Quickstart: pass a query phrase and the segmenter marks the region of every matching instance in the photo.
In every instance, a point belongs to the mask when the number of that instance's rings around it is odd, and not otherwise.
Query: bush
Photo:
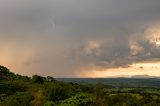
[[[91,106],[92,102],[92,101],[91,97],[87,94],[81,93],[83,94],[79,94],[70,98],[60,102],[59,105],[56,106]]]
[[[32,77],[32,81],[35,83],[43,83],[44,82],[43,77],[37,75],[33,75]]]
[[[33,99],[33,95],[31,93],[27,92],[19,92],[15,93],[15,94],[8,97],[2,102],[1,102],[0,106],[30,106],[30,104]]]
[[[52,101],[48,101],[43,105],[46,106],[55,106],[56,104]]]

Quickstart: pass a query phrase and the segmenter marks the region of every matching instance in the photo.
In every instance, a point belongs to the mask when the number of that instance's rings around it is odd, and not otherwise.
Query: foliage
[[[3,100],[0,104],[0,106],[29,106],[31,101],[33,100],[33,98],[32,94],[31,94],[28,92],[18,92],[5,98],[4,101]]]
[[[55,80],[53,77],[47,76],[49,77],[44,77],[36,75],[32,76],[31,78],[26,76],[22,76],[11,72],[6,67],[0,66],[0,106],[160,106],[160,91],[159,87],[157,88],[151,88],[143,87],[145,88],[133,87],[127,87],[127,85],[122,85],[125,87],[114,87],[109,85],[103,84],[97,83],[99,84],[90,84],[70,83],[72,82],[67,83],[60,81]]]
[[[46,99],[46,97],[45,97],[43,92],[42,89],[39,89],[34,95],[34,99],[31,103],[32,106],[42,106],[44,103]]]
[[[55,106],[56,104],[52,101],[48,101],[43,105],[46,106]]]
[[[33,75],[32,77],[32,81],[35,83],[43,83],[44,81],[43,77],[42,77],[38,75]]]
[[[92,101],[91,97],[87,94],[81,93],[83,94],[79,94],[68,99],[61,101],[60,100],[60,104],[57,106],[91,106],[92,102]]]

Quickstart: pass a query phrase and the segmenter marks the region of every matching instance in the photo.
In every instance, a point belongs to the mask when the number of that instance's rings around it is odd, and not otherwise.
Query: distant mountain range
[[[153,76],[145,75],[135,75],[130,77],[131,78],[160,78],[160,77]]]
[[[144,74],[145,75],[135,75],[131,76],[127,75],[123,75],[111,76],[105,78],[160,78],[160,77],[154,76],[152,76]]]

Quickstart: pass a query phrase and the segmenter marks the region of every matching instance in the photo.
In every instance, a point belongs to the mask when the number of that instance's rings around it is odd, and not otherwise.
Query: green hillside
[[[98,83],[96,84],[83,84],[71,82],[65,82],[59,81],[54,78],[50,76],[46,77],[43,77],[38,75],[34,75],[31,77],[23,76],[12,73],[10,70],[3,66],[0,66],[0,106],[160,106],[160,89],[158,88],[150,88],[144,87],[146,88],[133,87],[135,88],[129,87],[124,87],[118,88],[110,85]]]

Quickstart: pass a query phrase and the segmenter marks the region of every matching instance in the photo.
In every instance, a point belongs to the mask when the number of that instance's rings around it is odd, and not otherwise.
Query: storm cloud
[[[0,64],[9,66],[14,70],[18,70],[17,73],[22,73],[26,75],[32,75],[36,73],[38,74],[47,75],[51,74],[57,77],[61,77],[68,76],[66,77],[74,76],[74,73],[81,68],[94,68],[105,69],[123,67],[129,67],[131,64],[147,60],[160,59],[160,46],[156,43],[160,36],[159,26],[160,20],[160,0],[87,0],[14,0],[1,0],[0,21],[0,44],[1,52],[0,59]]]

